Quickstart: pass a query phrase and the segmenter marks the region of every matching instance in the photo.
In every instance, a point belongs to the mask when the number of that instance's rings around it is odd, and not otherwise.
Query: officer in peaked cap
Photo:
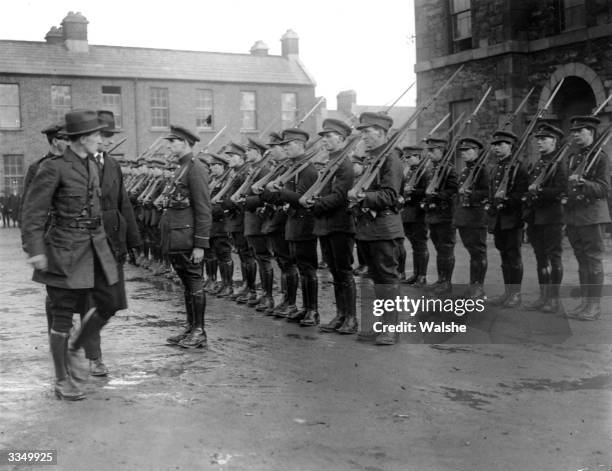
[[[442,154],[448,145],[448,141],[446,139],[438,137],[432,137],[434,136],[427,138],[425,142],[426,146],[426,149],[429,150],[440,149]]]
[[[577,151],[569,157],[568,199],[565,206],[564,221],[566,225],[568,237],[578,263],[579,276],[581,287],[581,302],[578,307],[568,313],[569,316],[581,320],[590,321],[598,319],[601,315],[601,296],[604,277],[603,265],[604,249],[603,225],[610,222],[607,198],[610,185],[610,161],[602,148],[596,158],[588,163],[588,171],[580,173],[581,164],[593,152],[599,121],[595,116],[576,116],[571,118],[571,130],[574,141],[577,145]]]
[[[160,220],[162,253],[169,255],[172,265],[183,283],[187,325],[184,331],[167,339],[168,343],[178,345],[184,348],[196,348],[205,346],[207,341],[205,325],[206,296],[204,290],[203,267],[204,250],[208,248],[212,221],[208,177],[208,173],[203,164],[193,156],[193,146],[200,140],[197,135],[184,127],[173,125],[165,139],[169,141],[169,147],[172,153],[177,159],[179,165],[172,177],[172,184],[165,199],[167,204]]]
[[[318,133],[322,138],[323,146],[328,153],[330,161],[337,161],[341,158],[339,165],[330,182],[320,190],[317,201],[305,201],[303,196],[299,201],[303,206],[311,208],[315,218],[314,232],[319,238],[323,258],[332,273],[336,306],[336,315],[329,323],[321,325],[320,330],[327,332],[336,332],[342,334],[356,334],[358,329],[356,314],[356,287],[352,272],[355,227],[354,220],[348,209],[346,196],[354,183],[354,172],[352,163],[344,151],[347,137],[351,134],[351,127],[342,121],[334,119],[325,119],[322,125],[322,130]]]
[[[537,274],[540,291],[539,299],[525,307],[530,310],[539,310],[543,312],[556,312],[560,309],[559,296],[559,286],[562,280],[563,272],[562,262],[563,212],[561,197],[565,193],[567,182],[566,161],[559,162],[555,168],[554,174],[549,176],[546,180],[536,185],[536,180],[541,178],[549,171],[553,160],[558,156],[558,143],[563,137],[563,131],[555,126],[548,123],[540,123],[534,135],[540,157],[529,174],[529,183],[528,192],[524,198],[524,218],[527,223],[527,234],[535,254],[537,266]]]
[[[397,205],[402,183],[402,164],[396,152],[389,152],[386,157],[375,180],[366,192],[358,193],[361,189],[352,188],[348,193],[348,199],[359,208],[356,218],[356,239],[360,241],[362,252],[374,284],[375,296],[380,299],[394,299],[398,292],[399,284],[399,261],[397,255],[403,242],[404,235],[401,218]],[[365,112],[360,115],[357,127],[365,144],[368,166],[379,159],[387,146],[387,133],[393,124],[393,120],[385,114],[369,112]],[[374,336],[376,345],[391,345],[397,343],[396,335],[387,331],[378,333],[373,330],[377,321],[373,318],[361,323],[360,336],[363,340]],[[397,311],[383,314],[382,322],[385,326],[397,323]]]
[[[246,147],[248,151],[249,147],[250,149],[254,149],[258,151],[262,156],[268,149],[268,145],[264,143],[258,139],[253,137],[249,137],[248,139],[247,137],[247,143]]]
[[[282,133],[280,134],[276,132],[271,132],[269,135],[267,146],[280,145],[280,142],[282,142]]]
[[[460,189],[458,194],[453,217],[453,223],[457,228],[463,244],[470,255],[469,277],[470,281],[468,288],[463,297],[475,299],[484,297],[483,285],[487,269],[487,223],[484,205],[489,193],[489,182],[488,173],[485,168],[481,168],[476,179],[470,188],[462,188],[467,178],[473,175],[476,170],[475,165],[483,146],[482,142],[473,137],[465,137],[460,140],[458,148],[465,165],[459,177],[458,185]]]
[[[490,175],[490,185],[488,219],[488,230],[493,233],[496,247],[500,251],[502,272],[504,281],[504,292],[501,296],[491,300],[492,304],[507,308],[514,308],[520,306],[521,302],[520,290],[523,276],[523,267],[521,249],[523,230],[522,207],[522,198],[528,187],[528,176],[524,164],[518,163],[518,167],[510,166],[512,155],[517,139],[516,134],[503,130],[498,130],[493,134],[491,142],[492,153],[497,159]],[[516,172],[511,185],[503,199],[499,200],[495,197],[506,172],[515,172],[516,167]]]
[[[282,131],[282,141],[278,144],[284,145],[292,141],[299,141],[304,143],[304,144],[308,141],[309,137],[309,133],[301,129],[297,128],[289,128]]]
[[[400,265],[400,275],[404,275],[401,282],[420,288],[425,287],[429,253],[427,245],[428,229],[425,220],[425,212],[421,205],[428,184],[431,177],[429,168],[421,169],[423,146],[403,146],[402,151],[402,157],[404,161],[404,171],[401,196],[403,201],[403,206],[401,214],[404,233],[410,242],[412,250],[413,275],[407,278],[405,276],[405,263]],[[414,173],[420,171],[420,175]]]
[[[66,114],[65,134],[70,137],[70,146],[63,154],[50,157],[41,164],[31,183],[31,187],[37,189],[27,193],[24,208],[22,233],[23,247],[30,257],[29,261],[35,268],[33,280],[45,284],[50,301],[51,326],[49,340],[56,375],[55,392],[59,398],[69,400],[83,399],[84,395],[66,370],[67,359],[71,360],[73,372],[80,371],[75,352],[101,329],[119,308],[120,301],[117,265],[102,224],[102,206],[96,164],[88,157],[95,152],[100,141],[100,130],[106,126],[100,124],[96,112],[92,110],[75,110]],[[82,312],[91,297],[95,305],[84,319],[80,329],[68,343],[74,312]],[[68,348],[74,353],[67,357]],[[68,192],[72,198],[64,198]],[[65,247],[70,247],[68,256]]]

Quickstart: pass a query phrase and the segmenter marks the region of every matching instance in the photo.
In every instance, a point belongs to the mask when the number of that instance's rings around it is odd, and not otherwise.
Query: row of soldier
[[[600,317],[603,244],[602,224],[610,222],[606,204],[609,164],[602,147],[611,130],[597,134],[598,120],[593,116],[572,118],[572,135],[580,150],[569,157],[557,147],[564,133],[548,123],[541,123],[535,134],[541,157],[529,176],[517,156],[517,142],[526,142],[505,129],[495,133],[490,147],[498,160],[491,175],[486,169],[482,142],[469,136],[447,146],[446,139],[429,136],[425,157],[417,148],[398,149],[397,143],[411,120],[388,137],[393,121],[386,114],[362,113],[355,136],[346,122],[326,120],[316,140],[298,127],[271,134],[268,142],[250,138],[246,146],[230,142],[222,152],[193,157],[197,134],[176,125],[166,137],[176,168],[157,192],[145,195],[161,208],[159,240],[154,244],[169,260],[184,286],[187,328],[167,341],[189,349],[206,345],[204,322],[206,303],[203,263],[206,254],[209,279],[218,268],[222,281],[214,290],[218,296],[235,298],[262,311],[308,326],[318,325],[317,238],[333,279],[337,315],[320,329],[344,334],[371,333],[371,326],[359,326],[356,317],[356,290],[352,270],[354,240],[372,276],[376,298],[395,298],[405,235],[412,244],[415,276],[410,281],[423,285],[427,264],[426,240],[428,231],[435,248],[438,280],[430,289],[438,296],[451,292],[456,227],[470,255],[470,297],[482,297],[486,263],[486,233],[489,226],[501,255],[506,292],[496,303],[515,308],[520,302],[522,229],[525,216],[538,263],[541,297],[533,307],[551,312],[559,311],[558,288],[562,274],[560,259],[562,228],[564,223],[578,262],[583,301],[572,315],[587,321]],[[101,151],[116,132],[110,112],[86,112],[67,114],[65,128],[51,131],[52,156],[34,166],[28,178],[37,192],[24,192],[24,246],[35,269],[35,280],[47,284],[50,339],[58,376],[57,395],[79,397],[61,367],[61,349],[69,345],[72,355],[83,345],[94,367],[106,374],[99,346],[99,331],[115,312],[126,305],[122,266],[128,252],[141,244],[125,186],[138,201],[137,182],[144,179],[135,171],[125,171],[126,177],[112,173],[105,190],[105,164],[98,160],[115,161]],[[41,237],[45,227],[89,232],[97,255],[85,258],[93,271],[75,282],[73,256],[69,267],[63,265],[60,252],[67,245]],[[89,173],[84,207],[61,216],[70,179],[57,178],[59,156],[67,160],[78,151]],[[240,293],[233,293],[232,242],[238,252],[245,287]],[[274,306],[272,258],[280,267],[283,302]],[[75,338],[69,342],[67,332],[73,312],[87,313]],[[396,336],[386,331],[375,336],[376,345],[394,345]],[[458,148],[466,165],[459,179],[455,171],[454,150]],[[106,249],[99,233],[107,234],[115,266],[112,276]],[[366,150],[364,159],[349,158],[359,138]],[[313,163],[324,150],[329,159],[319,171]],[[257,297],[254,287],[258,268],[264,295]],[[383,315],[383,324],[397,323],[397,312]],[[92,171],[88,156],[96,153],[98,171]],[[301,285],[302,309],[296,308],[297,285]],[[106,289],[96,289],[102,271]],[[41,193],[39,184],[51,184]]]

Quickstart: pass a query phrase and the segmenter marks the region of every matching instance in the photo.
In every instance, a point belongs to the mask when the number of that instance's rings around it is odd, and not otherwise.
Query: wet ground
[[[0,319],[0,383],[0,449],[56,449],[59,470],[393,470],[453,471],[474,470],[557,470],[608,471],[612,468],[612,365],[610,297],[605,299],[607,314],[599,322],[568,321],[569,335],[542,343],[532,336],[519,343],[521,327],[506,318],[507,337],[496,337],[485,322],[468,327],[472,337],[439,338],[439,343],[412,344],[405,340],[395,347],[380,347],[270,318],[230,302],[209,297],[207,323],[210,342],[207,350],[189,351],[165,345],[164,339],[183,321],[181,293],[165,280],[156,278],[143,268],[127,267],[130,308],[118,314],[103,331],[103,351],[112,375],[105,379],[92,379],[84,385],[89,398],[76,404],[58,401],[52,393],[52,374],[43,308],[45,288],[32,282],[20,248],[18,230],[0,229]],[[319,272],[322,316],[325,322],[333,315],[332,292],[327,271]],[[536,296],[532,251],[526,247],[525,299],[530,300]],[[499,289],[499,258],[491,252],[488,290]],[[566,282],[575,282],[575,262],[566,250]],[[463,247],[457,247],[457,280],[466,266]],[[500,338],[514,338],[513,342],[494,344]],[[609,251],[606,273],[612,273]],[[525,310],[515,314],[532,320]],[[565,299],[570,308],[577,300]]]

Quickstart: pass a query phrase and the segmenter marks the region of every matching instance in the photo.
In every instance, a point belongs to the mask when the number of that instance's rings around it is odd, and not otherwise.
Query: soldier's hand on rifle
[[[262,187],[253,185],[251,188],[254,194],[258,195],[262,193],[263,192],[263,188]]]
[[[569,182],[570,182],[576,185],[579,185],[584,183],[584,181],[580,176],[576,174],[573,174],[569,176]]]
[[[352,189],[350,191],[349,189],[347,196],[350,201],[355,203],[359,202],[365,198],[365,193],[361,192],[357,194],[357,190]]]
[[[192,251],[192,253],[190,259],[193,263],[199,263],[203,260],[204,254],[204,249],[196,247],[194,247]]]
[[[32,257],[27,260],[27,262],[37,270],[46,271],[48,266],[48,262],[47,258],[45,254],[41,254]]]
[[[301,196],[299,200],[299,204],[303,206],[305,208],[310,208],[314,205],[314,201],[312,199],[308,200],[305,199],[305,196]]]
[[[266,185],[266,189],[269,191],[273,192],[277,191],[277,190],[275,183],[277,182],[273,181],[271,182],[270,182]]]

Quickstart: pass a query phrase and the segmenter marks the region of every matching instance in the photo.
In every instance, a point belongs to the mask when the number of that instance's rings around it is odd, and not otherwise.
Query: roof
[[[360,114],[367,111],[374,112],[385,111],[388,106],[371,105],[373,106],[352,104],[352,110],[353,116],[348,116],[340,110],[327,110],[327,117],[342,120],[356,124]],[[396,106],[387,113],[394,120],[394,129],[406,122],[415,111],[417,107],[403,106]],[[416,120],[410,127],[416,129]]]
[[[96,77],[131,78],[173,80],[187,80],[213,82],[232,82],[278,84],[314,86],[314,82],[300,62],[275,55],[260,56],[244,54],[112,46],[89,45],[89,52],[72,52],[67,50],[63,44],[49,44],[45,42],[6,40],[0,40],[0,73]]]

